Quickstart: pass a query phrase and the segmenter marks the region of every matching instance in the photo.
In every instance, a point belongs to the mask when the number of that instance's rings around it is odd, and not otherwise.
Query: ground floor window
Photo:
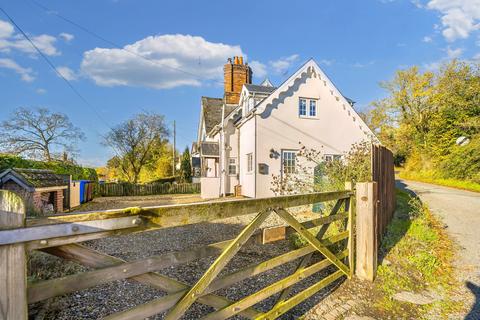
[[[237,167],[236,158],[229,158],[228,161],[228,174],[231,175],[236,175],[237,173]]]
[[[330,162],[334,160],[341,160],[342,156],[343,155],[335,154],[326,154],[325,156],[324,154],[324,159],[326,162]]]
[[[287,174],[295,173],[296,169],[296,151],[288,150],[283,150],[282,153],[282,173]]]
[[[247,153],[247,172],[252,172],[253,170],[253,153],[249,153],[248,155]]]

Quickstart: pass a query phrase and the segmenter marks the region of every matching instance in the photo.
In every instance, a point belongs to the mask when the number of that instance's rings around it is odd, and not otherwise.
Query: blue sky
[[[380,0],[348,1],[199,1],[89,0],[80,1],[36,0],[54,12],[46,12],[30,0],[0,1],[0,6],[8,12],[91,105],[85,104],[49,67],[0,12],[0,121],[6,119],[13,110],[19,107],[44,107],[67,114],[75,125],[82,128],[88,140],[79,144],[79,162],[88,165],[102,165],[113,153],[99,143],[109,128],[141,111],[150,111],[164,114],[169,125],[176,119],[178,148],[182,150],[195,139],[202,95],[222,97],[222,66],[230,55],[245,55],[254,71],[254,83],[268,76],[274,84],[279,84],[309,58],[314,58],[344,94],[356,101],[359,110],[385,95],[378,82],[390,79],[396,70],[417,64],[425,69],[436,69],[443,61],[453,58],[480,60],[480,0],[451,0],[411,1]],[[57,17],[56,12],[128,50],[119,50]]]

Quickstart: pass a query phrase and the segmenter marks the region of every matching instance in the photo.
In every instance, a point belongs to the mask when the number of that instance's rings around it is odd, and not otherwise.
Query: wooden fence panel
[[[394,168],[393,154],[390,150],[383,146],[377,145],[372,145],[371,156],[372,182],[373,181],[377,183],[378,197],[377,195],[378,200],[376,206],[377,215],[376,213],[377,236],[380,240],[385,231],[387,226],[392,220],[396,204]]]
[[[104,183],[95,185],[95,194],[98,196],[102,196],[106,197],[111,196],[142,196],[166,194],[175,194],[200,193],[200,183],[171,183],[167,182],[165,183],[137,184],[125,183]]]

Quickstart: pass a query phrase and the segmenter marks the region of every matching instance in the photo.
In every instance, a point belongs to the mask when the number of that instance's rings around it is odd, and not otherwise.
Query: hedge
[[[98,177],[95,169],[91,168],[84,167],[70,163],[63,162],[59,161],[53,161],[47,162],[25,159],[21,157],[12,155],[0,154],[0,172],[10,168],[21,168],[42,169],[46,169],[51,170],[58,174],[65,174],[72,175],[72,180],[87,180],[98,181]]]

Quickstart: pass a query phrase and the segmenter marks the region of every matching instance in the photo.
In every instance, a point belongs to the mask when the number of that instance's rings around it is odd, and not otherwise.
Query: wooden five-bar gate
[[[328,285],[343,277],[351,278],[353,271],[353,232],[354,228],[352,192],[348,190],[335,192],[285,196],[262,199],[247,199],[202,203],[92,212],[29,219],[25,220],[24,207],[21,199],[11,192],[0,190],[0,319],[27,320],[28,304],[86,289],[115,280],[126,279],[142,283],[163,291],[168,294],[143,304],[108,316],[105,319],[141,319],[165,312],[165,319],[179,319],[195,302],[213,307],[215,311],[204,316],[205,319],[223,319],[236,315],[254,319],[275,319]],[[248,214],[255,214],[253,220],[234,238],[187,251],[170,252],[140,260],[128,262],[92,249],[78,242],[113,236],[198,223]],[[76,262],[93,269],[89,271],[54,279],[31,283],[26,280],[26,255],[33,250],[39,250],[67,260]],[[303,237],[307,245],[243,268],[225,275],[220,273],[241,248],[254,244],[265,244],[285,239],[294,232]],[[233,301],[216,293],[217,291],[295,260],[297,264],[295,271],[282,279],[269,279],[271,284],[237,301]],[[217,257],[201,277],[193,284],[185,283],[162,274],[162,269],[191,262],[204,257]],[[334,201],[335,205],[328,215],[319,216],[307,221],[299,222],[289,208],[327,201]],[[302,291],[292,291],[292,286],[321,271],[322,278]],[[278,215],[286,225],[259,229],[261,225],[269,215]],[[268,311],[256,309],[254,305],[274,295],[278,296]],[[344,227],[326,237],[326,232],[330,225],[337,221]]]

